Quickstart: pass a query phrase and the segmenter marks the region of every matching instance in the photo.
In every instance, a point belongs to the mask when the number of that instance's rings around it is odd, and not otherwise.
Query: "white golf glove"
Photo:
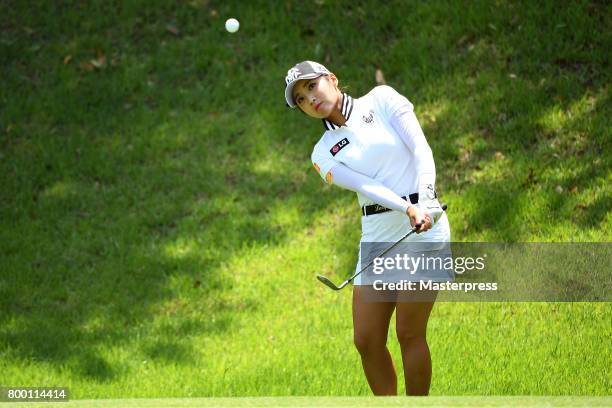
[[[422,212],[427,214],[430,216],[432,228],[442,216],[444,212],[441,205],[437,199],[431,199],[423,202],[418,203],[419,208]]]
[[[444,212],[437,198],[437,195],[435,191],[434,185],[429,183],[429,177],[423,177],[423,179],[419,185],[419,201],[418,205],[420,210],[424,213],[429,214],[431,221],[431,226],[433,227],[443,214]]]

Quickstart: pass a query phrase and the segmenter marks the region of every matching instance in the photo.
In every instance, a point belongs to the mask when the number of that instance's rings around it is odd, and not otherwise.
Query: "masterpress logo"
[[[479,282],[475,283],[469,282],[440,282],[429,280],[420,280],[417,282],[405,280],[402,280],[398,282],[385,282],[381,280],[375,280],[373,284],[374,290],[381,291],[395,290],[404,291],[460,291],[466,293],[472,291],[496,291],[498,287],[496,282]]]

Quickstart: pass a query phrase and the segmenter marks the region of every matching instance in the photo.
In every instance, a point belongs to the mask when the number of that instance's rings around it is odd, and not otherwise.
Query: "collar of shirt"
[[[343,97],[342,105],[341,109],[341,113],[345,119],[347,123],[352,113],[354,101],[352,97],[346,93],[342,93]],[[326,130],[334,130],[339,128],[342,126],[337,125],[330,121],[326,119],[322,119],[323,125]]]

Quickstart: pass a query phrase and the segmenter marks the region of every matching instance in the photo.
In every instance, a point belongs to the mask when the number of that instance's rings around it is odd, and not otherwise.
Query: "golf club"
[[[337,287],[331,280],[326,277],[322,275],[317,275],[317,279],[324,284],[330,288],[334,290],[338,291],[345,287],[349,283],[373,264],[374,260],[381,257],[395,247],[401,242],[415,232],[420,228],[421,224],[416,224],[410,231],[386,249],[376,257],[372,259],[369,263],[358,272],[346,280]],[[447,207],[446,203],[441,205],[442,211],[446,211]]]

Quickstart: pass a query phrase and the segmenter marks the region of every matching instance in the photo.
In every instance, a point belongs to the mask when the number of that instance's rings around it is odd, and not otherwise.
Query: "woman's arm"
[[[326,178],[329,182],[349,190],[361,193],[368,198],[378,204],[396,211],[400,211],[409,216],[412,226],[420,225],[417,233],[424,232],[431,228],[433,221],[416,206],[404,200],[394,192],[379,182],[369,177],[355,171],[340,163],[332,168],[328,173]]]
[[[419,206],[424,213],[428,214],[432,225],[442,216],[443,212],[442,208],[435,194],[435,184],[436,176],[435,165],[431,149],[428,144],[418,121],[414,113],[410,104],[406,103],[401,105],[390,117],[391,124],[405,144],[414,154],[417,170],[419,177],[418,185],[419,201]]]
[[[434,189],[436,177],[435,165],[432,152],[429,146],[414,112],[411,105],[405,104],[396,109],[390,117],[391,124],[406,146],[413,152],[419,179],[418,183],[419,200],[434,200]]]
[[[353,170],[341,163],[338,163],[329,171],[331,174],[328,178],[332,183],[349,190],[361,193],[374,202],[390,209],[406,213],[411,204],[407,201],[403,200],[401,197],[381,183],[371,178]]]

